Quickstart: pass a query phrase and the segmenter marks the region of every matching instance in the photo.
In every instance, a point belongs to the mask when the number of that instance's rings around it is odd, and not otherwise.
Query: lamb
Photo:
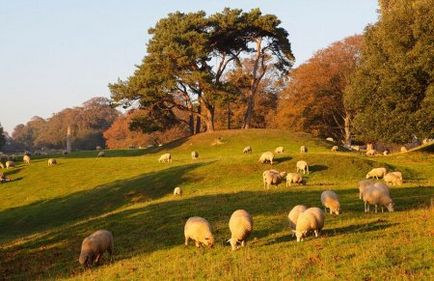
[[[192,160],[197,160],[195,159],[199,158],[199,153],[197,151],[193,151],[192,150],[191,155]]]
[[[392,172],[388,173],[383,177],[383,178],[386,183],[386,184],[393,185],[402,185],[402,175],[401,177],[398,175]],[[399,171],[398,173],[400,173]]]
[[[338,146],[333,146],[331,149],[332,152],[334,152],[338,151]]]
[[[178,196],[182,196],[182,189],[179,187],[175,187],[173,191],[173,195]]]
[[[338,196],[334,191],[328,190],[321,193],[321,202],[324,207],[325,207],[325,211],[327,211],[327,207],[330,211],[330,214],[334,214],[339,215],[340,213],[340,204]]]
[[[95,264],[99,262],[103,254],[107,251],[110,256],[110,261],[112,261],[113,257],[114,244],[113,241],[113,236],[111,232],[106,230],[99,230],[84,239],[82,243],[80,257],[79,255],[79,260],[80,264],[86,267],[91,267],[95,261]]]
[[[283,153],[284,151],[284,147],[282,146],[280,146],[276,148],[274,152],[277,154]]]
[[[300,153],[307,153],[307,151],[308,151],[306,146],[301,146],[300,149]]]
[[[48,166],[52,166],[57,165],[57,160],[53,158],[50,158],[48,161]]]
[[[385,175],[387,171],[386,168],[382,167],[380,168],[375,168],[368,172],[366,176],[366,179],[372,178],[376,178],[377,180]]]
[[[211,229],[209,222],[205,219],[201,217],[190,217],[187,221],[184,228],[185,246],[188,246],[189,239],[195,240],[195,246],[200,248],[201,244],[209,247],[213,247],[214,243],[214,238],[212,234]]]
[[[172,157],[170,153],[166,153],[162,155],[161,155],[158,161],[160,163],[167,163],[165,162],[171,163],[172,161]]]
[[[29,155],[24,155],[23,158],[23,162],[27,164],[30,164],[30,160],[31,160]]]
[[[105,152],[103,151],[99,151],[97,155],[97,158],[104,157],[105,157]]]
[[[306,161],[301,160],[296,163],[297,173],[301,171],[304,173],[302,174],[309,174],[309,169],[308,165]]]
[[[233,212],[230,218],[229,223],[229,228],[231,232],[231,237],[228,241],[231,245],[233,251],[238,249],[237,244],[240,243],[243,248],[246,244],[246,240],[249,236],[253,230],[253,220],[250,214],[246,210],[240,209]]]
[[[263,172],[263,181],[264,189],[265,189],[269,190],[271,185],[275,185],[277,188],[279,184],[282,183],[286,176],[286,172],[280,172],[276,170],[267,170]]]
[[[407,152],[408,151],[406,147],[404,146],[403,145],[400,149],[401,152]]]
[[[367,149],[366,156],[375,156],[376,155],[376,151],[373,149],[369,149],[368,151]]]
[[[288,173],[286,177],[286,187],[290,187],[292,183],[301,184],[303,183],[303,179],[301,175],[297,173]]]
[[[320,236],[319,235],[319,231],[323,228],[324,224],[325,216],[324,212],[319,208],[313,207],[306,210],[300,214],[297,220],[295,233],[297,238],[297,242],[303,241],[303,238],[307,235],[309,231],[314,231],[316,237]]]
[[[274,156],[274,154],[272,152],[268,151],[263,153],[262,154],[258,161],[261,163],[265,163],[270,162],[270,164],[273,164]]]
[[[250,146],[246,146],[243,150],[244,155],[245,154],[250,153],[252,153],[252,147]]]
[[[294,232],[296,229],[296,225],[299,215],[305,211],[307,209],[306,206],[302,205],[295,205],[288,214],[289,226],[294,235],[295,234]]]
[[[384,188],[384,186],[373,184],[375,185],[370,185],[362,194],[362,199],[364,202],[364,210],[365,212],[369,212],[369,205],[375,205],[375,213],[377,213],[377,211],[378,205],[383,206],[387,208],[389,212],[393,212],[394,210],[394,205],[392,200],[390,196],[389,190]]]
[[[8,169],[14,167],[15,167],[15,162],[13,161],[8,160],[10,161],[6,161],[5,165],[7,170]]]

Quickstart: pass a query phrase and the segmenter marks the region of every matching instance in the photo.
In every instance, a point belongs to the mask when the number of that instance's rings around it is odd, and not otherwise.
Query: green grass
[[[94,280],[309,280],[432,280],[434,275],[434,207],[430,206],[434,196],[434,155],[427,153],[415,152],[370,158],[358,153],[330,152],[330,144],[313,139],[306,135],[277,130],[232,130],[200,135],[180,140],[164,147],[145,150],[128,150],[106,151],[107,157],[97,159],[95,151],[77,152],[66,157],[58,156],[59,166],[47,167],[46,158],[35,159],[30,166],[19,163],[17,168],[4,172],[15,181],[0,185],[0,280],[59,279]],[[325,227],[320,238],[310,238],[299,244],[289,235],[287,215],[293,205],[320,206],[320,193],[327,189],[334,189],[340,196],[343,214],[339,216],[326,215]],[[363,214],[363,204],[358,198],[357,183],[371,168],[380,166],[402,171],[405,179],[404,186],[392,187],[391,193],[396,205],[396,213]],[[270,191],[263,191],[261,173],[272,166],[257,163],[260,153],[281,145],[285,147],[285,153],[278,156],[273,169],[295,171],[295,162],[302,159],[310,163],[312,172],[307,178],[307,185],[287,188],[282,185]],[[111,229],[115,238],[115,261],[84,271],[77,261],[83,237],[100,228]],[[217,244],[213,249],[197,249],[193,246],[185,248],[183,244],[183,226],[187,218],[194,215],[206,217],[211,223]],[[253,215],[254,229],[246,248],[233,252],[225,242],[231,236],[227,224],[232,211],[243,207]],[[157,160],[160,154],[170,150],[174,160],[172,164],[159,164]],[[174,197],[170,194],[175,186],[182,186],[184,197]],[[247,145],[253,146],[253,154],[243,156],[242,149]],[[189,157],[192,150],[199,150],[200,158],[194,161]],[[303,155],[298,152],[300,145],[308,145],[309,152]],[[225,144],[212,146],[211,142],[221,136]]]

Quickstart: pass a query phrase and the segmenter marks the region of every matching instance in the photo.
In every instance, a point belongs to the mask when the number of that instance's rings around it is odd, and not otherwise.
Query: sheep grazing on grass
[[[252,153],[252,147],[250,146],[246,146],[243,150],[244,155],[245,154],[250,153]]]
[[[182,196],[182,189],[179,187],[175,187],[173,191],[173,195],[178,196]]]
[[[170,153],[166,153],[162,155],[161,155],[158,161],[160,163],[171,163],[172,161],[172,157]]]
[[[366,156],[375,156],[376,155],[376,151],[373,149],[369,149],[368,151],[367,149]]]
[[[303,172],[303,174],[309,174],[309,169],[308,165],[306,161],[301,160],[296,163],[297,174],[299,172]]]
[[[280,172],[276,170],[267,170],[263,172],[263,181],[264,189],[270,189],[271,184],[272,185],[276,186],[277,189],[278,185],[284,181],[286,176],[286,172]]]
[[[340,204],[338,196],[334,191],[328,190],[321,193],[321,202],[324,207],[326,212],[328,208],[330,212],[330,214],[334,214],[339,215],[340,213]]]
[[[393,212],[394,210],[393,200],[391,199],[390,194],[388,188],[384,185],[375,184],[367,187],[362,194],[362,199],[364,203],[364,210],[365,212],[369,212],[369,205],[375,205],[375,213],[377,213],[378,205],[383,206],[387,208],[389,212]]]
[[[296,225],[299,215],[305,211],[307,209],[306,206],[302,205],[296,205],[296,206],[292,208],[288,215],[289,225],[290,228],[292,233],[295,235]]]
[[[318,237],[320,231],[324,225],[325,215],[321,208],[313,207],[306,210],[300,214],[297,220],[295,233],[297,238],[297,242],[303,241],[303,239],[310,231],[314,231],[316,237]]]
[[[23,162],[26,164],[30,164],[30,160],[31,160],[29,155],[24,155],[23,158]]]
[[[373,185],[375,182],[369,179],[365,180],[359,181],[358,185],[359,193],[359,199],[362,199],[362,192],[363,194],[364,190],[366,190],[368,186]]]
[[[246,211],[242,209],[234,211],[230,218],[229,223],[229,228],[231,232],[231,237],[228,241],[231,245],[233,251],[238,249],[238,243],[240,243],[243,248],[246,244],[246,240],[249,236],[253,230],[253,220],[250,214]]]
[[[258,161],[261,163],[268,163],[273,164],[274,156],[274,154],[272,152],[268,151],[263,153],[262,154]]]
[[[401,152],[407,152],[408,151],[406,147],[404,146],[403,145],[400,149]]]
[[[393,171],[395,172],[390,172],[390,173],[395,175],[400,178],[401,182],[403,180],[402,173],[398,171]]]
[[[199,153],[197,151],[193,151],[192,150],[191,155],[192,160],[195,160],[199,158]]]
[[[7,160],[5,164],[6,168],[7,169],[15,167],[15,163],[16,162],[12,161],[9,160],[8,162]]]
[[[330,142],[334,142],[334,139],[330,137],[327,137],[326,140]]]
[[[52,166],[57,165],[57,160],[53,158],[52,158],[48,160],[48,166]]]
[[[91,267],[94,262],[98,264],[102,256],[107,250],[110,256],[110,261],[112,261],[113,250],[114,250],[113,236],[111,232],[106,230],[99,230],[84,239],[82,243],[80,256],[79,259],[80,264],[86,267]]]
[[[274,152],[277,154],[280,154],[284,152],[284,147],[282,146],[280,146],[276,148]]]
[[[338,151],[338,146],[333,146],[331,149],[332,152],[334,152]]]
[[[290,187],[292,183],[297,184],[301,184],[303,183],[303,179],[301,175],[297,173],[288,173],[286,177],[286,187]]]
[[[195,240],[195,247],[199,247],[202,245],[210,247],[213,247],[214,243],[214,239],[209,222],[205,219],[201,217],[190,217],[187,221],[184,228],[185,246],[188,246],[189,239]]]
[[[402,185],[402,174],[400,177],[399,175],[392,172],[388,173],[383,177],[383,180],[387,183],[385,184],[394,185]],[[399,174],[401,173],[399,172],[398,172]]]
[[[300,153],[307,153],[308,150],[306,146],[301,146],[300,149]]]
[[[99,151],[97,155],[97,158],[104,157],[105,157],[105,152],[103,151]]]
[[[387,171],[386,168],[382,167],[380,168],[375,168],[368,172],[366,176],[366,179],[373,178],[377,179],[381,178],[385,176]]]

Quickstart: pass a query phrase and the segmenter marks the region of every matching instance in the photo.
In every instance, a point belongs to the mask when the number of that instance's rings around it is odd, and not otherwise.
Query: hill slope
[[[21,164],[5,173],[16,181],[0,185],[0,279],[52,279],[67,278],[89,280],[174,280],[185,279],[208,280],[272,280],[305,279],[312,280],[353,279],[418,278],[428,280],[433,273],[434,253],[433,233],[434,225],[434,208],[429,206],[434,194],[434,158],[433,154],[415,153],[385,157],[367,158],[361,154],[329,152],[330,145],[305,135],[276,130],[233,130],[199,135],[153,150],[106,151],[107,158],[95,158],[96,152],[78,152],[66,157],[58,157],[59,166],[47,167],[45,159],[35,159],[30,166]],[[325,227],[320,239],[310,237],[299,244],[289,235],[287,215],[293,205],[320,206],[320,193],[327,189],[334,189],[340,196],[343,214],[339,216],[327,215]],[[381,166],[402,171],[406,181],[402,187],[393,187],[391,192],[396,204],[396,213],[363,214],[363,205],[357,195],[357,183],[371,168]],[[295,163],[303,158],[310,164],[312,173],[306,178],[307,185],[288,188],[281,185],[275,190],[263,191],[261,173],[272,166],[257,163],[260,153],[281,145],[285,147],[285,153],[278,155],[275,169],[295,172]],[[100,227],[111,230],[115,238],[115,261],[84,272],[77,262],[82,239]],[[217,244],[213,249],[199,249],[183,246],[183,226],[187,218],[194,215],[206,217],[212,225]],[[248,247],[233,253],[225,242],[230,236],[227,224],[232,211],[243,207],[253,215],[254,231],[248,242]],[[170,151],[174,160],[172,164],[158,164],[159,154]],[[181,186],[185,194],[181,199],[170,195],[175,186]],[[253,153],[248,155],[240,153],[245,145],[253,146]],[[192,150],[200,152],[200,158],[194,161],[189,157]],[[310,148],[307,154],[298,153],[301,144]]]

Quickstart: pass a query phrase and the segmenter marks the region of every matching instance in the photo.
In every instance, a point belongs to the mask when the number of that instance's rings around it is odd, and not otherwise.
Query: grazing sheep
[[[167,163],[165,162],[171,163],[172,161],[172,157],[170,153],[166,153],[162,155],[161,155],[158,161],[160,163]]]
[[[104,157],[105,157],[105,152],[104,151],[100,151],[99,153],[98,151],[97,158]]]
[[[103,254],[107,251],[110,256],[110,261],[112,261],[113,250],[114,250],[113,236],[111,232],[106,230],[98,230],[83,240],[81,248],[81,252],[79,257],[79,261],[81,265],[88,267],[92,266],[94,262],[97,263],[99,262]]]
[[[250,153],[252,153],[252,147],[250,146],[246,146],[243,150],[244,155],[245,154]]]
[[[368,172],[366,176],[366,179],[373,178],[377,179],[384,177],[387,171],[386,168],[382,167],[380,168],[375,168]]]
[[[400,178],[401,182],[403,180],[402,173],[398,171],[394,171],[396,172],[390,172],[390,173],[395,175]]]
[[[258,161],[261,163],[265,163],[270,162],[268,163],[273,164],[274,156],[274,154],[272,152],[268,151],[263,153],[262,154]]]
[[[48,161],[48,166],[52,166],[57,165],[57,160],[53,158],[50,158]]]
[[[386,183],[386,184],[393,185],[402,185],[402,178],[396,174],[395,174],[392,172],[388,173],[383,177],[383,178]]]
[[[0,168],[3,169],[5,168],[4,164],[0,162]]]
[[[181,196],[182,196],[182,189],[179,187],[175,187],[173,193],[173,195],[178,196],[176,195]]]
[[[350,146],[351,150],[358,151],[360,151],[360,146],[358,145],[352,145]]]
[[[280,146],[276,148],[274,152],[277,154],[283,153],[284,151],[284,147],[282,146]]]
[[[213,247],[214,243],[214,238],[212,234],[211,229],[209,222],[205,219],[201,217],[190,217],[187,221],[184,228],[185,246],[188,246],[189,239],[194,240],[196,247],[200,247],[202,244],[209,247]]]
[[[26,155],[25,155],[23,157],[23,162],[27,164],[30,164],[30,159],[31,161],[30,156]]]
[[[193,151],[192,150],[191,155],[192,160],[197,160],[195,159],[199,158],[199,153],[197,151]]]
[[[404,146],[403,145],[400,149],[401,152],[407,152],[408,151],[406,147]]]
[[[238,249],[237,244],[240,243],[243,248],[246,244],[246,240],[249,236],[253,230],[253,220],[250,214],[246,210],[240,209],[233,212],[230,218],[229,223],[229,228],[231,232],[231,238],[227,241],[231,243],[232,250]]]
[[[325,211],[327,211],[327,207],[330,211],[330,214],[334,214],[339,215],[340,213],[340,204],[338,196],[334,191],[328,190],[327,191],[323,191],[321,195],[321,202],[324,207],[325,207]]]
[[[383,155],[386,156],[391,152],[387,149],[386,148],[383,152]]]
[[[326,140],[330,142],[334,142],[334,139],[330,137],[327,137]]]
[[[296,230],[296,225],[299,215],[305,211],[307,209],[306,206],[302,205],[295,205],[291,210],[288,215],[289,225],[293,234],[295,235],[294,231]]]
[[[302,174],[309,174],[309,169],[308,165],[306,161],[301,160],[296,163],[297,173],[301,171],[304,173]]]
[[[368,151],[367,149],[366,156],[375,156],[376,155],[376,151],[373,149],[369,149]]]
[[[389,212],[393,212],[394,210],[393,202],[390,196],[389,190],[384,188],[384,185],[378,185],[374,184],[374,185],[367,186],[369,187],[362,193],[362,199],[364,203],[364,210],[365,212],[369,212],[369,205],[375,205],[375,213],[377,213],[377,211],[378,205],[383,206],[387,208]]]
[[[3,174],[4,173],[0,172],[0,183],[8,182],[12,180],[11,179]]]
[[[297,173],[288,173],[286,177],[286,187],[290,187],[292,183],[298,184],[302,184],[303,183],[303,179],[301,175]]]
[[[307,153],[308,150],[306,146],[301,146],[300,149],[300,153]]]
[[[338,151],[338,146],[333,146],[331,149],[332,152],[334,152]]]
[[[264,189],[269,189],[271,185],[275,185],[276,187],[277,188],[279,184],[283,182],[286,176],[286,172],[280,172],[276,170],[267,170],[263,172],[263,181]]]
[[[365,180],[359,181],[358,185],[359,193],[359,199],[362,199],[362,193],[366,190],[368,186],[373,185],[375,182],[369,179]]]
[[[15,167],[15,162],[13,161],[8,160],[10,161],[6,161],[5,165],[7,170],[8,169],[14,167]]]
[[[316,237],[320,236],[319,235],[319,231],[323,228],[324,224],[325,216],[324,212],[319,208],[313,207],[306,210],[300,214],[297,220],[295,233],[297,238],[297,242],[303,241],[303,238],[307,235],[309,231],[314,231]]]

